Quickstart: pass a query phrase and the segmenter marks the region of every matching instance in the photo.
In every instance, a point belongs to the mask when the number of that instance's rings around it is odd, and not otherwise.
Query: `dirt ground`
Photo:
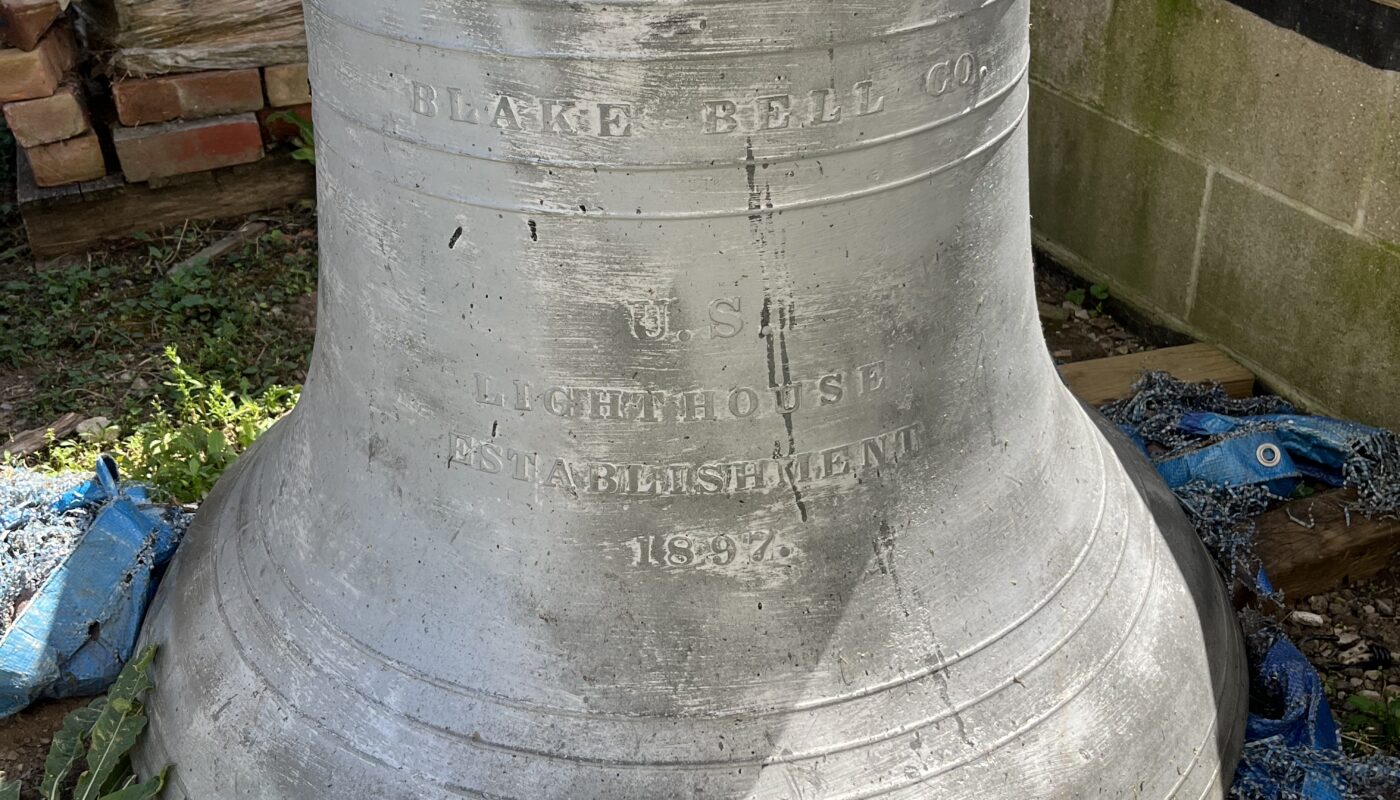
[[[43,767],[53,733],[58,730],[67,714],[87,702],[84,698],[52,701],[42,701],[10,719],[0,721],[0,782],[20,778],[26,787],[26,797],[35,796],[43,777]]]

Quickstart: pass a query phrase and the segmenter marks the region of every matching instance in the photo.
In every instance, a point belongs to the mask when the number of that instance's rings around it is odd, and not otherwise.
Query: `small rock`
[[[86,438],[100,438],[106,429],[110,424],[110,420],[100,416],[87,419],[79,423],[76,430],[79,436]]]
[[[1400,695],[1400,685],[1394,684],[1389,684],[1384,689],[1384,694],[1392,696]]]
[[[1042,320],[1061,321],[1067,320],[1071,313],[1065,308],[1042,302],[1039,305],[1039,312]]]
[[[1380,693],[1372,690],[1363,690],[1358,693],[1359,695],[1379,702],[1382,698]]]
[[[1394,607],[1392,603],[1386,600],[1377,599],[1375,603],[1376,608],[1379,613],[1385,616],[1395,616]]]
[[[1326,597],[1321,595],[1317,595],[1308,599],[1308,605],[1312,611],[1321,613],[1327,611],[1328,607],[1328,601]]]
[[[1372,681],[1377,681],[1381,679],[1382,673],[1378,670],[1368,670],[1363,673],[1365,679]]]
[[[1289,617],[1290,621],[1300,625],[1311,627],[1327,627],[1327,621],[1324,617],[1316,613],[1298,610],[1293,612]]]
[[[1350,686],[1360,689],[1364,686],[1364,682],[1362,678],[1358,677],[1353,677],[1349,679]]]
[[[1072,350],[1056,350],[1052,352],[1052,356],[1056,359],[1071,359],[1074,355]]]
[[[1338,639],[1337,643],[1339,647],[1346,647],[1359,641],[1360,637],[1352,632],[1337,632]]]
[[[1376,606],[1368,604],[1362,607],[1362,612],[1367,615],[1373,615],[1377,612]]]
[[[1082,308],[1074,311],[1074,317],[1081,320],[1086,320],[1090,319],[1090,315],[1088,311]]]

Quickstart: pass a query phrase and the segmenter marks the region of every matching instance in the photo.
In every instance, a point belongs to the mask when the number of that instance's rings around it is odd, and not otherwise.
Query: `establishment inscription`
[[[770,458],[699,463],[626,463],[576,460],[520,450],[496,438],[485,440],[459,433],[449,434],[450,464],[490,475],[497,475],[573,495],[619,495],[637,497],[687,496],[757,493],[861,477],[870,472],[894,467],[901,459],[921,448],[922,423],[914,423],[874,436],[830,448]]]

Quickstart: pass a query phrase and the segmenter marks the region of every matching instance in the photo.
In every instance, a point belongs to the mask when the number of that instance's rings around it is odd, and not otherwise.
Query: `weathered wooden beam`
[[[1133,385],[1145,371],[1161,371],[1169,373],[1181,380],[1193,383],[1218,381],[1231,397],[1247,397],[1253,395],[1255,380],[1253,373],[1239,364],[1218,348],[1207,344],[1192,344],[1182,346],[1068,364],[1060,367],[1061,376],[1073,393],[1085,402],[1095,406],[1130,396]]]
[[[1390,565],[1400,546],[1400,519],[1370,519],[1358,513],[1346,514],[1346,504],[1355,500],[1354,490],[1334,490],[1288,503],[1257,518],[1256,541],[1263,565],[1273,584],[1290,599],[1300,599],[1332,590],[1346,582],[1371,578]]]
[[[56,441],[73,434],[86,417],[77,413],[67,413],[47,425],[19,433],[15,436],[0,449],[0,457],[9,456],[21,459],[48,446],[50,431]]]
[[[286,155],[270,156],[255,163],[172,178],[161,184],[127,183],[120,174],[84,184],[46,189],[37,186],[24,156],[18,155],[17,196],[35,257],[45,258],[88,249],[96,244],[192,219],[205,220],[239,216],[292,204],[315,195],[315,169]]]

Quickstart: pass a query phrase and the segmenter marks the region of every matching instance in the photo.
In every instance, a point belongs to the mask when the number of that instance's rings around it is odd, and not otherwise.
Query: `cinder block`
[[[1157,312],[1179,317],[1185,314],[1187,286],[1193,263],[1198,222],[1206,184],[1205,167],[1139,135],[1090,108],[1064,98],[1038,85],[1032,88],[1030,128],[1032,222],[1038,236],[1071,253],[1108,278],[1111,288],[1150,302]]]
[[[1203,333],[1259,365],[1321,405],[1316,410],[1390,428],[1400,428],[1400,400],[1391,366],[1400,362],[1400,254],[1359,237],[1342,224],[1333,223],[1223,175],[1215,175],[1203,244],[1196,297],[1189,322]]]
[[[76,137],[90,130],[90,120],[84,101],[77,89],[71,85],[64,85],[49,97],[9,103],[4,106],[3,112],[10,129],[19,145],[26,147],[33,147]]]
[[[1353,222],[1360,207],[1376,134],[1386,122],[1385,113],[1393,73],[1373,68],[1263,19],[1227,0],[1115,2],[1106,34],[1102,37],[1104,73],[1101,106],[1109,115],[1172,142],[1214,164],[1227,167],[1341,221]],[[1042,2],[1095,3],[1099,0],[1038,0]]]
[[[49,96],[54,93],[65,72],[73,67],[76,59],[76,47],[71,28],[61,26],[50,31],[39,43],[35,49],[27,51],[16,48],[0,48],[0,102],[9,102]]]
[[[63,12],[67,4],[56,0],[0,0],[0,13],[5,25],[4,38],[8,45],[26,50],[33,50]]]
[[[1031,7],[1032,74],[1036,79],[1095,106],[1101,99],[1104,79],[1105,45],[1113,10],[1113,0],[1033,0]]]
[[[269,106],[286,107],[306,105],[312,102],[308,73],[308,65],[304,63],[268,66],[264,68],[264,78]]]
[[[119,119],[123,125],[133,126],[166,122],[178,119],[199,119],[258,110],[264,106],[261,76],[257,69],[211,71],[165,76],[146,79],[127,79],[112,82]]]
[[[259,121],[262,126],[268,141],[289,141],[301,134],[300,128],[292,121],[285,119],[284,114],[291,114],[309,123],[313,120],[311,103],[285,108],[267,108],[260,110],[257,114]]]
[[[254,114],[248,113],[205,120],[113,129],[115,147],[124,173],[129,181],[138,182],[253,162],[262,158],[264,153],[261,129]]]
[[[1393,79],[1395,91],[1390,104],[1387,121],[1379,133],[1383,138],[1374,166],[1375,172],[1370,190],[1365,216],[1366,231],[1400,248],[1400,73],[1395,73]]]
[[[38,186],[51,187],[99,179],[106,175],[106,166],[98,135],[91,131],[78,137],[24,149]]]

